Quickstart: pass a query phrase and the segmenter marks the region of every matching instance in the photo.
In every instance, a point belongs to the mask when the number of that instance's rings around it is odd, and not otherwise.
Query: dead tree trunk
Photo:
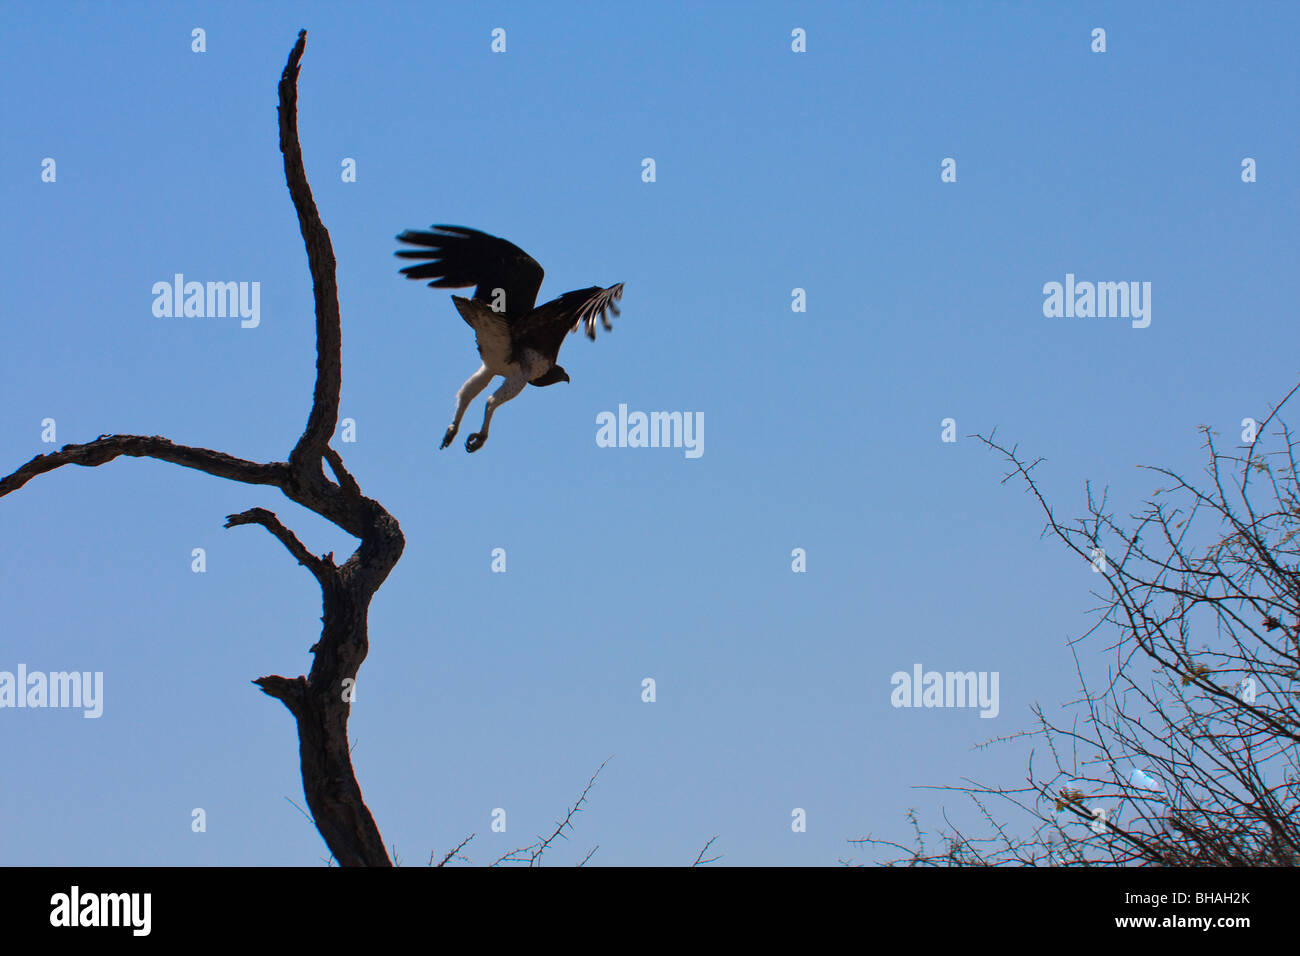
[[[297,79],[307,31],[301,31],[279,82],[279,128],[286,178],[308,254],[315,302],[318,376],[306,429],[285,462],[255,463],[203,448],[179,445],[159,436],[103,435],[90,443],[66,445],[59,451],[36,457],[0,481],[0,497],[10,494],[38,475],[67,464],[99,466],[120,456],[155,458],[235,481],[276,486],[290,500],[318,514],[359,539],[360,545],[342,565],[336,565],[331,554],[314,556],[271,511],[257,507],[228,517],[225,525],[262,524],[317,579],[323,593],[322,635],[310,651],[315,657],[308,677],[265,676],[254,681],[266,694],[281,700],[297,720],[304,791],[313,819],[336,860],[343,866],[391,866],[378,829],[362,797],[350,759],[347,731],[352,685],[368,651],[367,615],[371,599],[403,553],[404,539],[397,521],[377,502],[365,496],[329,443],[337,426],[341,373],[341,331],[334,256],[329,234],[320,219],[305,174],[296,123]]]

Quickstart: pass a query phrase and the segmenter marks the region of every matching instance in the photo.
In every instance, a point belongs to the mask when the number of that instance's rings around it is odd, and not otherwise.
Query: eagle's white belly
[[[508,379],[518,377],[530,382],[551,368],[552,362],[534,349],[525,349],[518,361],[512,361],[514,346],[511,335],[511,328],[506,318],[479,301],[452,296],[454,304],[465,320],[475,330],[477,346],[484,368],[492,374],[504,376]]]
[[[521,361],[510,362],[510,348],[508,342],[504,347],[486,348],[481,344],[479,350],[484,366],[494,375],[500,375],[508,378],[521,377],[527,381],[531,381],[548,371],[552,364],[540,353],[532,349],[525,349]]]

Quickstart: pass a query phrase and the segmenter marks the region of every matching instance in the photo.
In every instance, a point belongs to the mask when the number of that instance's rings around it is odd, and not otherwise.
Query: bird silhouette
[[[540,306],[535,305],[545,271],[528,253],[504,239],[462,226],[434,225],[431,231],[405,231],[396,237],[398,241],[417,248],[396,251],[398,258],[425,260],[400,270],[409,280],[429,279],[430,288],[476,288],[472,299],[452,295],[452,300],[461,317],[474,331],[482,365],[457,391],[455,417],[439,447],[446,449],[455,437],[468,404],[499,374],[505,381],[488,399],[481,431],[469,435],[464,446],[472,454],[485,444],[495,410],[518,395],[529,384],[540,387],[571,381],[567,371],[558,364],[558,353],[567,335],[584,325],[587,336],[594,340],[597,319],[607,331],[612,329],[607,312],[618,317],[623,284],[570,291]]]

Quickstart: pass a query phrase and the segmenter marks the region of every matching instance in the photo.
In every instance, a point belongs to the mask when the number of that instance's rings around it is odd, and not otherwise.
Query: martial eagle
[[[460,226],[435,225],[432,232],[407,230],[396,237],[398,241],[421,248],[395,252],[401,258],[427,260],[400,270],[408,279],[431,279],[427,285],[438,288],[476,287],[472,300],[453,295],[452,301],[467,324],[474,330],[482,365],[459,389],[454,421],[447,430],[440,447],[446,449],[456,435],[467,406],[497,374],[506,380],[488,399],[481,431],[470,435],[465,444],[468,453],[480,449],[487,439],[494,410],[519,394],[528,383],[540,387],[571,380],[556,358],[567,334],[585,324],[586,335],[594,341],[597,317],[607,331],[613,329],[606,314],[620,315],[616,302],[623,292],[623,283],[606,288],[597,286],[568,292],[542,305],[534,307],[544,274],[542,267],[523,250],[503,239]]]

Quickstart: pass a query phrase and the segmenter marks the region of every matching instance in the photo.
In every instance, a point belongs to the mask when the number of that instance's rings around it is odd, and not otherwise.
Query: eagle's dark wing
[[[579,293],[587,293],[588,297],[579,307],[574,316],[575,320],[571,331],[576,331],[580,323],[585,323],[587,337],[595,341],[595,325],[598,317],[605,331],[612,331],[612,326],[606,313],[611,312],[616,318],[621,314],[616,303],[621,298],[623,291],[623,283],[619,283],[614,286],[604,289],[593,287]]]
[[[535,308],[532,314],[512,326],[516,341],[541,337],[563,343],[565,334],[577,332],[578,326],[586,324],[586,337],[595,339],[595,320],[599,319],[606,330],[614,329],[605,312],[620,313],[615,300],[623,298],[623,284],[619,283],[604,289],[596,284],[588,289],[576,289]]]
[[[613,330],[607,314],[620,315],[616,301],[622,297],[623,283],[608,288],[594,287],[569,292],[536,308],[529,316],[511,326],[517,353],[522,348],[533,348],[554,360],[567,334],[585,324],[586,335],[594,341],[597,318],[606,330]]]
[[[396,237],[398,241],[423,248],[397,251],[396,255],[401,258],[431,260],[399,270],[410,279],[431,279],[428,286],[444,288],[476,287],[473,299],[490,304],[494,303],[494,289],[503,289],[505,295],[504,310],[507,317],[513,318],[527,314],[533,308],[545,271],[531,256],[508,241],[479,231],[459,226],[434,225],[434,232],[408,230]]]

